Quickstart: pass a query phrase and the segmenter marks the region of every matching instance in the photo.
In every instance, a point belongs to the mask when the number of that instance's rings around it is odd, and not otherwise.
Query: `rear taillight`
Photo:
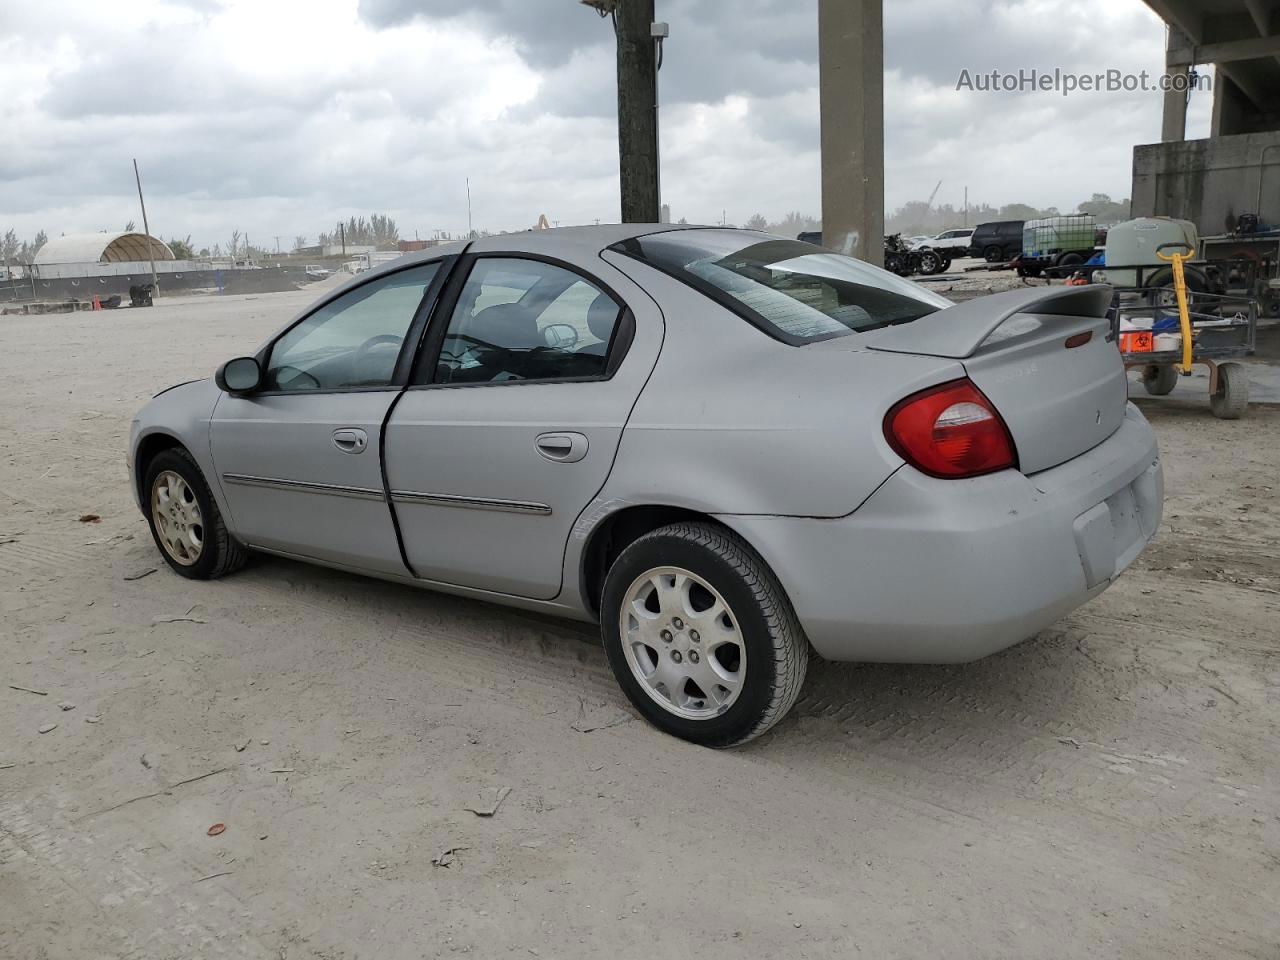
[[[1007,427],[987,397],[967,378],[935,386],[907,397],[891,408],[884,420],[884,433],[892,448],[909,463],[926,474],[942,478],[972,477],[1016,466],[1016,451]]]

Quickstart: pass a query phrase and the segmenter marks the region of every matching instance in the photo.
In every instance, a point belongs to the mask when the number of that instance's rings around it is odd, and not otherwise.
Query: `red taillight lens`
[[[890,409],[884,421],[884,434],[893,449],[916,468],[932,476],[943,478],[971,477],[1016,466],[1016,452],[1007,427],[992,404],[970,380],[963,379],[939,385],[909,396]]]

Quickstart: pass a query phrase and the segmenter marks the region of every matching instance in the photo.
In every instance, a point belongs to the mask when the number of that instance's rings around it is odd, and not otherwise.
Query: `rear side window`
[[[623,310],[611,295],[579,274],[550,263],[517,258],[485,257],[476,260],[460,293],[444,337],[436,369],[429,376],[438,384],[595,378],[606,375],[611,344]]]
[[[806,243],[740,230],[690,230],[659,233],[628,240],[614,247],[691,285],[784,343],[799,345],[914,320],[950,306],[951,302],[913,283],[864,262],[820,249]]]

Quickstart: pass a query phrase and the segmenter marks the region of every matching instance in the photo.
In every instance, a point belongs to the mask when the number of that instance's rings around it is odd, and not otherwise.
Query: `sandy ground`
[[[1280,693],[1279,408],[1258,406],[1240,423],[1217,422],[1195,390],[1143,405],[1161,437],[1168,473],[1167,521],[1156,543],[1112,590],[1032,640],[980,663],[957,667],[813,665],[801,702],[775,732],[735,752],[699,750],[632,721],[589,628],[269,558],[222,582],[190,584],[165,569],[127,492],[123,454],[130,415],[152,393],[254,345],[314,293],[168,302],[144,311],[5,319],[0,329],[0,951],[4,960],[202,957],[298,958],[903,957],[1273,958],[1280,955]],[[484,788],[511,788],[495,817],[481,818],[465,809]]]

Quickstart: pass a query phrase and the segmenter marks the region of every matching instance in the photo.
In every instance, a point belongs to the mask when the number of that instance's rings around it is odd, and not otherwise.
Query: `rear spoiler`
[[[1010,291],[977,298],[927,315],[911,323],[883,328],[868,335],[865,345],[871,349],[891,352],[912,353],[959,359],[971,356],[999,326],[1017,314],[1031,314],[1070,317],[1105,317],[1112,302],[1112,287],[1101,283],[1080,286],[1037,287]]]

